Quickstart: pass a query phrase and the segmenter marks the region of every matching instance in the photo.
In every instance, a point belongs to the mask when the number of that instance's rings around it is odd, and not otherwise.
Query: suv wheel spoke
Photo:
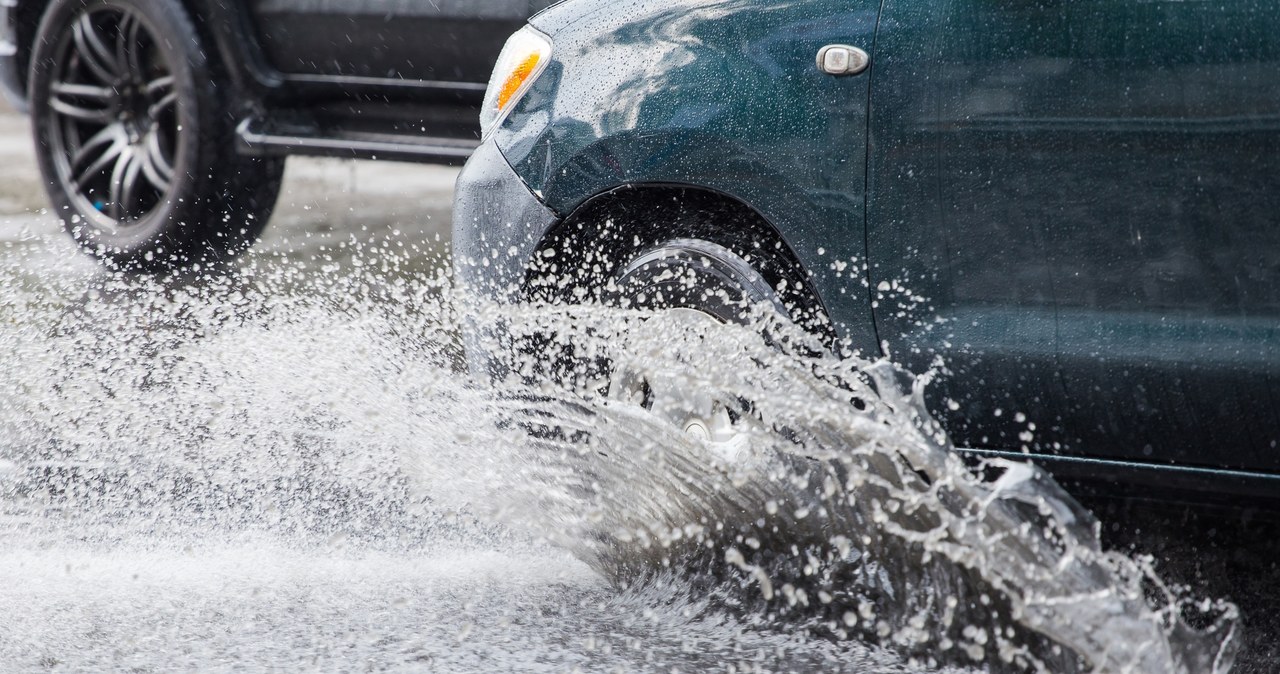
[[[118,80],[123,73],[112,52],[102,40],[93,22],[92,13],[86,13],[74,25],[73,32],[76,54],[80,60],[102,83],[110,85]]]
[[[120,67],[121,73],[126,79],[132,82],[140,82],[145,80],[145,73],[140,61],[140,53],[142,46],[140,39],[141,22],[133,14],[125,12],[119,22],[116,39],[116,60]]]
[[[173,106],[177,100],[177,93],[169,93],[148,108],[148,116],[151,120],[155,121],[164,110]]]
[[[112,142],[97,158],[75,177],[75,184],[77,188],[84,188],[90,180],[98,176],[103,170],[123,153],[128,145],[118,138],[116,142]]]
[[[50,126],[66,190],[81,201],[80,211],[89,213],[93,223],[113,232],[119,225],[134,224],[170,200],[179,135],[177,127],[180,99],[173,75],[146,24],[136,11],[118,6],[85,10],[70,23],[70,29],[57,56],[48,101],[55,122]]]
[[[162,192],[167,192],[171,186],[172,174],[172,168],[165,164],[160,152],[158,136],[152,134],[148,141],[145,152],[140,155],[140,160],[144,175],[151,184]]]
[[[127,148],[119,155],[112,172],[110,192],[110,214],[118,221],[127,221],[132,214],[132,205],[136,198],[140,167],[135,150]]]

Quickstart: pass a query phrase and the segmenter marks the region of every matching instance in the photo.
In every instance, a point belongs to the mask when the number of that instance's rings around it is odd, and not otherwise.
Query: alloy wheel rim
[[[655,370],[644,363],[643,358],[625,357],[616,362],[610,376],[609,398],[619,403],[636,406],[678,429],[690,438],[703,444],[728,463],[736,464],[745,462],[750,452],[750,433],[748,419],[741,413],[742,401],[724,399],[723,395],[691,384],[688,378],[676,372]],[[659,344],[672,329],[697,331],[721,323],[718,319],[701,311],[685,308],[670,308],[647,319],[632,331],[639,344]]]
[[[179,136],[179,103],[172,71],[148,26],[136,12],[122,6],[96,7],[80,14],[64,37],[57,54],[49,96],[53,158],[64,192],[77,202],[77,210],[101,228],[113,233],[138,223],[164,204],[172,191]]]

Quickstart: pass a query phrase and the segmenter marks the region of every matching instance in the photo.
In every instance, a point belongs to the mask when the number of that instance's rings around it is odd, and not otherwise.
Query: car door
[[[873,93],[873,142],[878,143],[869,233],[873,259],[905,250],[918,275],[934,264],[940,311],[968,318],[975,295],[984,301],[978,322],[1000,314],[1021,325],[1009,334],[1033,340],[1043,325],[1059,354],[1037,364],[1060,373],[1060,386],[1047,377],[1035,383],[1052,392],[1039,433],[1042,448],[1103,457],[1268,470],[1280,469],[1276,391],[1280,301],[1280,6],[1260,0],[1227,3],[1117,0],[948,0],[933,3],[887,0],[878,43],[886,48]],[[882,309],[876,319],[890,335],[909,332],[903,320]],[[1017,374],[1017,364],[988,359],[989,365]],[[974,278],[986,280],[994,290],[975,293]],[[991,350],[981,333],[969,342]],[[883,68],[890,56],[898,59],[899,70]],[[1030,308],[1024,295],[1037,292]]]
[[[978,13],[1002,4],[1029,5],[1023,0],[885,0],[872,61],[867,239],[877,335],[891,357],[918,372],[934,365],[940,357],[947,371],[929,387],[929,404],[957,445],[973,448],[1034,449],[1061,439],[1053,433],[1065,397],[1057,371],[1057,340],[1050,256],[1050,225],[1031,196],[1038,186],[1017,155],[1028,150],[1018,139],[1009,142],[1002,127],[972,122],[973,111],[1001,105],[1000,94],[966,87],[976,70],[999,68],[990,58],[1003,52],[1009,26],[990,28]]]
[[[282,72],[290,75],[486,83],[495,59],[507,37],[524,23],[532,11],[547,4],[543,0],[253,0],[250,6],[268,58]]]

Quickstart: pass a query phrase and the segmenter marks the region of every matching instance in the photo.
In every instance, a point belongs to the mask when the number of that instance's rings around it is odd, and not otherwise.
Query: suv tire
[[[213,263],[231,258],[256,241],[274,205],[283,171],[283,159],[241,156],[235,149],[235,116],[225,102],[226,77],[196,30],[188,13],[177,0],[54,0],[43,15],[33,49],[29,96],[39,165],[57,215],[81,248],[109,263],[124,269],[151,270]]]

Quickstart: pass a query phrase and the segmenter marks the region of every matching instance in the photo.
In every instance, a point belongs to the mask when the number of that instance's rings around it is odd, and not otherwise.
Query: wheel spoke
[[[146,149],[152,165],[166,181],[173,179],[173,168],[171,163],[165,154],[161,145],[161,140],[158,133],[152,133],[148,139]]]
[[[115,60],[112,50],[104,43],[93,24],[91,14],[85,14],[76,23],[73,28],[73,36],[77,53],[88,68],[102,83],[110,85],[114,83],[122,73],[120,66]]]
[[[177,99],[177,92],[171,92],[155,103],[148,107],[148,116],[154,121],[164,109],[173,106]]]
[[[145,87],[145,93],[150,97],[159,97],[163,98],[173,86],[174,78],[170,75],[159,77],[148,82]]]
[[[100,124],[108,124],[114,120],[114,112],[109,109],[92,109],[78,106],[56,98],[49,101],[50,107],[60,114],[82,121]]]
[[[108,213],[116,221],[125,221],[125,198],[131,195],[137,179],[134,157],[134,150],[126,146],[117,157],[111,175],[109,192]]]
[[[86,84],[70,83],[61,81],[52,83],[51,89],[54,94],[70,99],[92,100],[105,104],[109,102],[115,94],[114,90],[108,87],[97,86]]]
[[[143,174],[150,183],[163,193],[168,191],[172,178],[172,170],[164,161],[157,136],[153,133],[148,139],[145,150],[140,157]]]
[[[48,104],[58,113],[82,121],[101,124],[109,124],[114,118],[115,114],[109,103],[112,93],[110,89],[90,85],[56,82],[51,85],[52,96]],[[94,106],[85,105],[91,101],[98,105]]]
[[[141,23],[133,13],[125,11],[119,20],[116,41],[116,62],[121,65],[124,75],[133,82],[142,82],[145,78],[141,62],[140,53],[142,46],[139,39]]]
[[[127,218],[132,219],[136,212],[134,208],[138,197],[138,189],[143,166],[143,158],[135,151],[131,150],[123,178],[120,205],[121,221]]]
[[[124,153],[128,145],[122,136],[117,138],[104,150],[100,156],[75,176],[74,182],[77,189],[83,189],[86,183]]]
[[[73,173],[78,167],[96,151],[106,144],[113,141],[122,145],[125,133],[119,124],[113,124],[100,130],[80,145],[71,158],[69,164]]]

